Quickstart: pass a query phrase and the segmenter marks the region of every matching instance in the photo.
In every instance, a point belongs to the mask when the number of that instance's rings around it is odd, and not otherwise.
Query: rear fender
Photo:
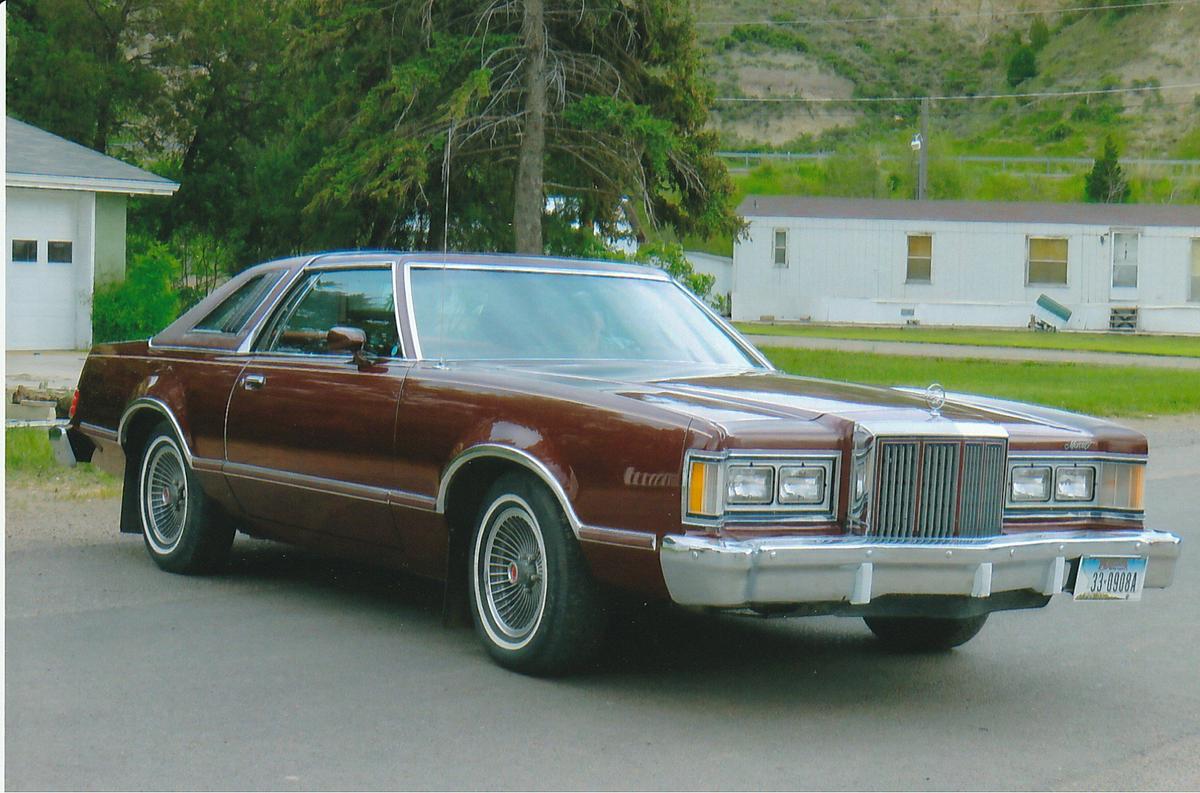
[[[120,525],[120,531],[124,533],[141,533],[138,499],[138,478],[145,441],[156,426],[165,420],[169,423],[182,445],[182,450],[188,465],[194,468],[193,444],[187,421],[186,402],[181,387],[157,374],[149,376],[139,384],[121,417],[117,431],[117,439],[125,457]]]

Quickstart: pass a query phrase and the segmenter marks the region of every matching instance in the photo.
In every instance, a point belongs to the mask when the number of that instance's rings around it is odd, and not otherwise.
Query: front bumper
[[[882,542],[859,536],[817,537],[777,537],[736,541],[715,538],[675,535],[664,536],[660,556],[663,574],[672,599],[681,605],[729,608],[799,606],[806,604],[846,604],[859,608],[885,596],[956,596],[974,599],[985,612],[988,598],[1019,592],[1049,596],[1064,590],[1081,556],[1148,556],[1145,588],[1166,588],[1172,581],[1181,540],[1171,533],[1155,531],[1073,531],[1007,535],[982,540]],[[996,597],[995,608],[1004,608],[1005,597]]]

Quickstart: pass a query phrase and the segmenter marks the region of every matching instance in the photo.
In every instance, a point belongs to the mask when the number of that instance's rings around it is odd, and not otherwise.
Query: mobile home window
[[[1191,242],[1190,281],[1190,300],[1200,302],[1200,238],[1195,238]]]
[[[773,262],[776,267],[788,267],[788,233],[786,229],[775,229],[773,233]]]
[[[37,262],[37,242],[34,240],[26,240],[14,239],[12,242],[12,262]]]
[[[1028,241],[1027,272],[1026,285],[1068,285],[1068,240],[1064,238],[1052,238],[1030,237]]]
[[[927,283],[931,282],[932,246],[932,235],[926,234],[908,234],[907,239],[907,253],[906,282],[912,282]]]

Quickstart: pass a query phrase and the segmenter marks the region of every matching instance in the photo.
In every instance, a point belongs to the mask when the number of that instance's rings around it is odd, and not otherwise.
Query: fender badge
[[[944,387],[938,383],[933,383],[927,387],[925,394],[925,400],[933,418],[940,418],[940,412],[944,405],[946,400],[946,393]]]

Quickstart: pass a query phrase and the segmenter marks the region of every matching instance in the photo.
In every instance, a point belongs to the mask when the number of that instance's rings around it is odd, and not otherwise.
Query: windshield
[[[667,361],[739,366],[760,366],[674,282],[603,275],[428,267],[413,267],[410,272],[411,296],[422,356],[443,359],[522,359]]]

